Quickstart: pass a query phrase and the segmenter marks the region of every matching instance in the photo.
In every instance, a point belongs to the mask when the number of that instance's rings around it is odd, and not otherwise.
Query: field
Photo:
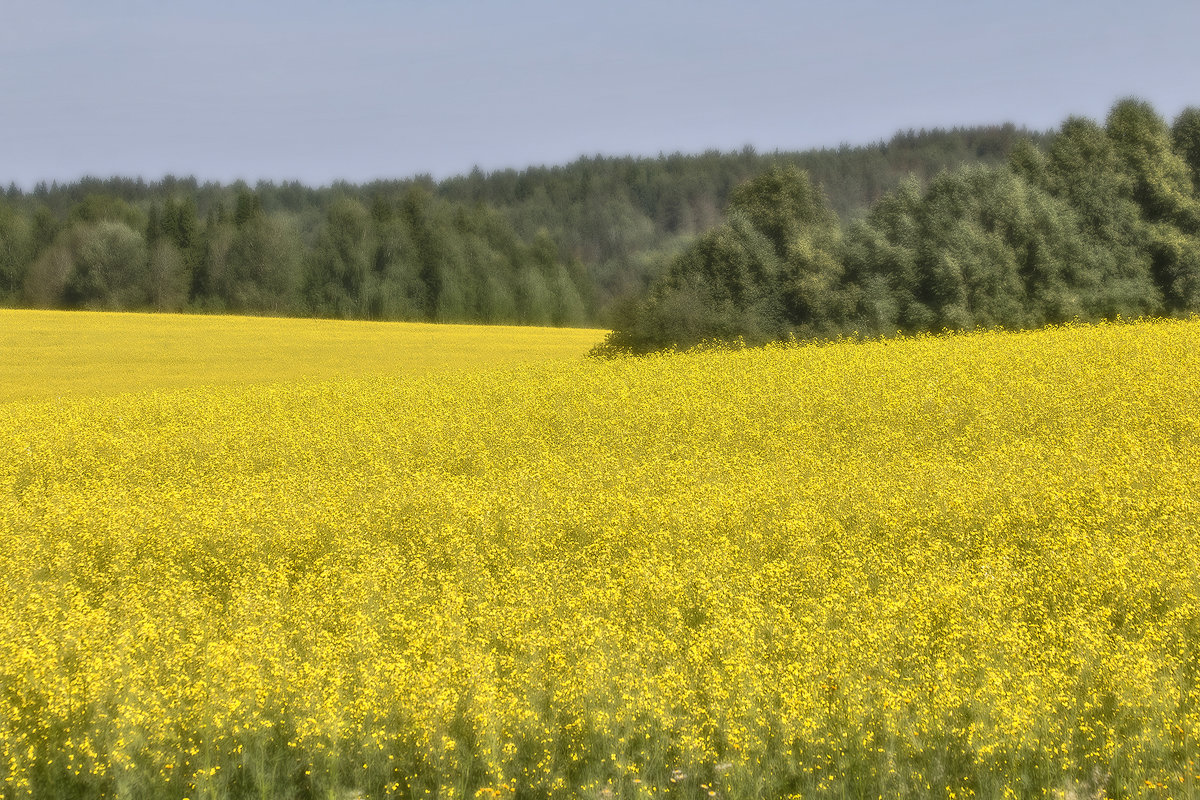
[[[113,394],[113,361],[158,336],[171,365],[219,321],[178,317],[107,338],[60,338],[33,367],[0,360],[0,573],[0,789],[2,797],[401,798],[1200,797],[1200,322],[1163,322],[680,354],[599,363],[581,357],[599,332],[548,332],[524,354],[501,358],[512,330],[446,329],[461,350],[444,350],[439,330],[387,361],[344,352],[343,337],[403,338],[405,327],[259,320],[253,342],[228,346],[213,328],[203,350],[231,354],[155,385],[156,361],[147,354],[123,394]],[[273,368],[243,347],[326,353],[310,365]],[[1,356],[22,351],[20,317],[4,315]],[[61,323],[31,315],[53,336]]]
[[[378,323],[226,316],[154,315],[121,313],[0,310],[0,401],[177,389],[205,385],[240,385],[380,375],[412,375],[451,370],[490,368],[578,357],[603,337],[605,331],[529,327]]]

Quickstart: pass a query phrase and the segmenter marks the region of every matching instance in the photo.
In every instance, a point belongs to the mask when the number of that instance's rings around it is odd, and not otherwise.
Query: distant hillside
[[[808,173],[825,192],[831,209],[845,222],[863,217],[870,205],[910,175],[922,182],[964,164],[1003,164],[1019,140],[1044,145],[1045,135],[1003,126],[904,132],[876,145],[797,152],[673,154],[656,157],[590,157],[562,166],[473,173],[436,183],[427,177],[313,188],[295,182],[222,185],[173,176],[154,182],[119,177],[40,186],[27,193],[12,185],[0,200],[0,304],[18,306],[234,311],[383,319],[606,325],[615,302],[642,292],[697,235],[721,224],[733,188],[772,167],[792,165]]]

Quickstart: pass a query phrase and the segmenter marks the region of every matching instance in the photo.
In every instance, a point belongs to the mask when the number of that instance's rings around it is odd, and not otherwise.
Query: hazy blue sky
[[[899,129],[1010,121],[1040,129],[1056,126],[1070,113],[1102,119],[1116,98],[1138,94],[1170,119],[1187,105],[1200,105],[1200,3],[1196,0],[1008,0],[1001,2],[926,0],[784,2],[780,0],[617,0],[584,3],[567,0],[188,0],[0,0],[0,184],[118,174],[155,179],[169,173],[219,180],[298,179],[312,184],[429,173],[441,177],[470,170],[564,163],[586,153],[654,155],[718,148],[796,149],[883,140]]]

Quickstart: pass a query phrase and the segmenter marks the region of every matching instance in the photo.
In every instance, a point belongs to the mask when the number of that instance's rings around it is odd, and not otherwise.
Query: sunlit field
[[[502,326],[442,325],[419,323],[389,323],[249,317],[12,310],[0,309],[0,401],[65,396],[86,396],[214,384],[228,385],[383,375],[407,375],[453,369],[478,369],[580,357],[606,333],[598,330]]]
[[[401,798],[1200,797],[1200,322],[1164,322],[681,354],[602,362],[581,358],[597,332],[542,333],[561,357],[518,364],[479,355],[510,346],[478,329],[457,331],[461,369],[410,370],[408,362],[449,358],[436,333],[404,352],[338,373],[341,343],[313,343],[324,370],[262,372],[269,341],[293,348],[316,322],[227,344],[214,327],[205,349],[235,353],[216,378],[191,365],[186,388],[165,392],[148,367],[116,397],[106,381],[45,390],[60,370],[87,360],[70,342],[47,348],[22,397],[7,372],[0,421],[0,794],[6,797]],[[100,362],[124,351],[97,333],[85,341]]]

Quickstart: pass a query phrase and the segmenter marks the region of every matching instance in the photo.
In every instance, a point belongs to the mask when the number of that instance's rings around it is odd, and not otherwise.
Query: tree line
[[[333,197],[320,212],[320,222],[305,232],[288,212],[265,212],[261,195],[246,187],[237,188],[229,205],[217,201],[202,217],[191,194],[139,206],[111,194],[90,193],[59,219],[42,204],[30,216],[0,205],[0,296],[10,303],[38,307],[177,310],[331,316],[346,318],[578,325],[589,321],[588,287],[577,263],[560,260],[555,244],[544,234],[522,241],[498,212],[480,205],[466,206],[440,199],[418,184],[395,197],[377,196],[369,206],[349,195]]]
[[[985,327],[1025,328],[1076,320],[1200,313],[1200,108],[1187,108],[1170,125],[1146,102],[1128,98],[1114,104],[1103,125],[1086,118],[1070,117],[1040,145],[1029,139],[1016,142],[1004,163],[946,169],[925,183],[911,176],[873,203],[863,218],[840,220],[819,183],[793,165],[773,167],[731,192],[724,223],[701,235],[671,262],[646,295],[624,307],[600,353],[637,352],[739,338],[752,344],[794,337],[872,336]]]
[[[1039,146],[1043,136],[1006,125],[980,128],[904,132],[876,145],[784,153],[733,152],[639,158],[590,157],[567,165],[469,174],[437,182],[427,177],[313,188],[295,182],[223,185],[172,176],[156,182],[127,178],[94,179],[0,192],[0,304],[12,306],[286,314],[350,318],[570,325],[610,325],[615,308],[644,293],[669,262],[701,235],[726,221],[724,210],[739,185],[770,168],[791,165],[814,176],[825,188],[830,208],[845,222],[861,217],[873,203],[911,174],[920,182],[961,163],[1003,164],[1019,141]]]

